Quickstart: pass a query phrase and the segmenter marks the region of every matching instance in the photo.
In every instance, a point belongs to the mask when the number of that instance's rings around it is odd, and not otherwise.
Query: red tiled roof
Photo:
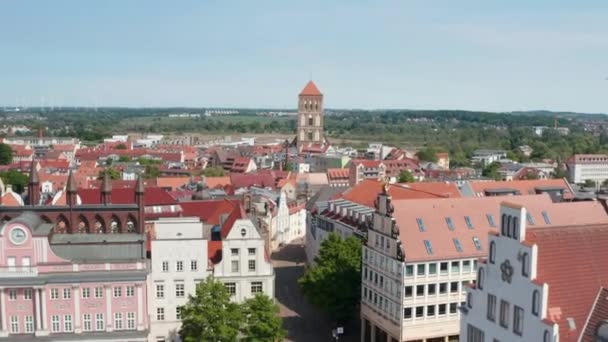
[[[354,159],[349,162],[357,166],[362,165],[367,168],[378,168],[382,162],[382,161],[377,160],[359,159]]]
[[[208,243],[208,258],[211,264],[214,265],[218,264],[222,259],[222,241],[215,241],[209,240]]]
[[[408,185],[396,184],[389,185],[389,192],[393,200],[405,199],[441,198],[449,196],[460,197],[457,189],[454,184],[438,183],[413,183]],[[369,207],[373,207],[378,194],[382,192],[384,183],[374,180],[363,180],[342,195],[342,198]]]
[[[543,180],[525,180],[503,181],[470,181],[469,183],[476,196],[485,196],[485,191],[493,189],[505,189],[505,188],[518,190],[521,195],[531,194],[535,194],[535,188],[550,187],[562,187],[564,190],[564,199],[570,199],[574,197],[573,192],[567,180],[563,179],[545,179]]]
[[[306,85],[300,93],[299,95],[302,96],[318,96],[322,95],[322,94],[317,87],[313,81],[311,79]]]
[[[336,168],[331,168],[327,169],[327,175],[329,180],[344,180],[344,179],[348,180],[350,175],[350,169]]]
[[[569,342],[579,341],[579,337],[583,332],[584,326],[593,310],[593,305],[597,300],[599,289],[608,287],[608,247],[608,224],[598,225],[554,227],[545,229],[528,229],[526,235],[526,241],[537,245],[538,250],[537,275],[536,280],[549,285],[547,311],[554,313],[547,317],[559,325],[560,341]],[[573,318],[577,330],[570,331],[567,318]],[[585,215],[577,212],[576,218],[583,219]]]
[[[243,207],[239,202],[234,208],[226,220],[223,224],[221,228],[221,235],[222,239],[226,238],[232,229],[235,223],[239,219],[248,219]]]
[[[220,200],[209,200],[185,202],[181,202],[182,212],[182,216],[193,216],[198,217],[206,224],[214,226],[220,224],[220,216],[224,214],[229,214],[234,208],[237,202],[225,199]]]
[[[220,187],[218,188],[224,188],[224,187],[232,184],[229,176],[222,176],[220,177],[206,177],[205,176],[204,181],[208,188],[213,189]]]
[[[238,174],[231,173],[230,178],[231,182],[235,189],[242,188],[248,188],[252,186],[264,187],[268,187],[275,188],[276,181],[274,177],[269,173],[259,173],[251,174],[253,173],[245,174]]]
[[[471,257],[481,257],[487,254],[486,250],[488,233],[496,230],[500,223],[500,206],[506,199],[501,196],[470,197],[435,199],[407,200],[393,200],[394,210],[393,216],[400,230],[400,237],[407,259],[411,261],[419,261]],[[508,198],[509,203],[525,206],[535,225],[528,224],[529,231],[541,227],[548,226],[542,215],[542,211],[546,212],[552,226],[561,225],[608,223],[608,216],[600,203],[596,202],[568,202],[554,203],[546,193],[541,195],[532,195],[512,196]],[[463,252],[458,252],[454,245],[453,238],[459,238]],[[430,241],[433,249],[433,254],[428,254],[425,247],[424,240]],[[483,248],[477,251],[473,242],[473,237],[478,238]],[[450,217],[455,228],[451,230],[447,227],[446,217]],[[491,214],[496,227],[491,227],[486,214]],[[465,216],[469,217],[474,229],[469,229],[466,223]],[[418,219],[421,219],[426,231],[419,230]],[[574,211],[578,215],[571,215]]]
[[[181,177],[158,177],[156,180],[156,185],[159,187],[166,188],[170,188],[171,190],[175,190],[181,187],[190,183],[190,177],[183,177],[179,176]]]
[[[171,205],[179,204],[168,192],[161,188],[155,187],[146,187],[144,194],[144,206]],[[111,194],[111,202],[114,204],[136,204],[135,196],[135,192],[134,188],[113,188]],[[101,189],[97,188],[91,189],[79,189],[77,194],[81,197],[82,204],[101,204]]]

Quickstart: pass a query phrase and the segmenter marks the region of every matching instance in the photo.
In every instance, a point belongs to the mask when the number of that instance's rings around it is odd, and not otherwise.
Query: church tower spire
[[[297,143],[298,151],[304,145],[311,143],[323,143],[324,141],[323,123],[324,119],[323,108],[323,95],[311,79],[306,85],[299,95],[298,106],[297,137]]]

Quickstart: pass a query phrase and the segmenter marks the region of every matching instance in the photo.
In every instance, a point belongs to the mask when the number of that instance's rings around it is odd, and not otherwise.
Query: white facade
[[[217,279],[223,282],[232,294],[235,301],[240,302],[252,297],[257,293],[263,293],[272,298],[274,297],[274,282],[275,274],[271,263],[265,251],[265,244],[263,239],[254,225],[249,219],[237,219],[234,223],[227,235],[222,241],[222,259],[214,268],[213,276]]]
[[[487,260],[479,266],[476,285],[471,287],[468,291],[466,303],[462,308],[462,317],[460,329],[461,341],[526,341],[559,342],[558,325],[544,322],[547,312],[548,286],[534,281],[536,277],[538,251],[536,245],[530,246],[522,243],[526,235],[526,208],[502,204],[501,209],[501,234],[491,235],[489,241],[489,255]]]
[[[276,215],[272,221],[272,236],[273,250],[280,246],[288,244],[293,241],[306,235],[306,212],[303,207],[299,207],[292,211],[287,204],[287,197],[285,191],[281,191]]]
[[[197,218],[180,217],[182,218],[162,218],[154,222],[155,239],[151,241],[151,272],[148,278],[148,311],[150,315],[150,327],[149,342],[155,342],[161,339],[168,341],[179,341],[178,332],[181,325],[178,315],[178,307],[187,304],[188,295],[195,293],[196,285],[205,279],[211,272],[208,268],[208,241],[203,238],[203,223]]]
[[[598,155],[596,156],[587,156],[583,157],[590,160],[586,161],[579,160],[575,157],[567,162],[568,172],[568,180],[572,183],[583,183],[587,180],[591,180],[597,183],[602,183],[608,179],[608,157],[604,155]]]

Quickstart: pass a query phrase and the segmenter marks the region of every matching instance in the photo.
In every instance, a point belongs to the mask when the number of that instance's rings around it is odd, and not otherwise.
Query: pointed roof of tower
[[[39,175],[37,169],[37,162],[32,162],[31,165],[29,181],[30,184],[39,184]]]
[[[307,96],[318,96],[322,95],[322,94],[317,87],[313,81],[311,79],[304,88],[299,95],[302,96],[302,95]]]
[[[72,171],[70,171],[68,177],[66,188],[66,191],[69,193],[76,193],[78,189],[75,181],[74,176]]]

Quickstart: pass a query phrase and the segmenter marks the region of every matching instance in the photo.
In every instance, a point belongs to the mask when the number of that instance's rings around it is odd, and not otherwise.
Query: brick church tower
[[[322,144],[325,142],[323,128],[324,115],[323,112],[323,95],[316,86],[313,81],[309,81],[299,95],[298,106],[297,133],[297,146],[299,151],[303,145],[314,143]]]

